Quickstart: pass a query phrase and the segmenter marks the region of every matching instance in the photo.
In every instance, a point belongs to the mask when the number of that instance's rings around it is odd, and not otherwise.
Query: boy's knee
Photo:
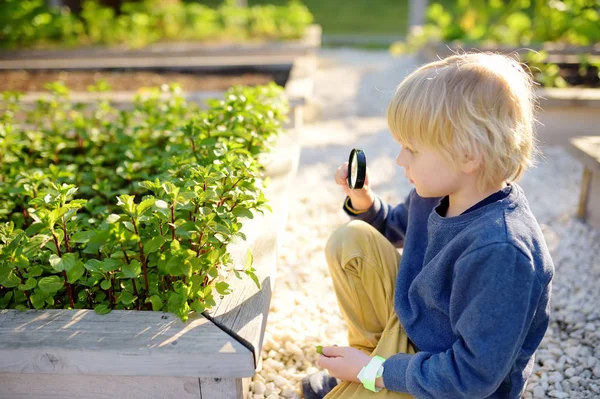
[[[333,232],[328,241],[325,248],[326,257],[329,259],[341,259],[343,251],[347,251],[356,250],[361,243],[364,243],[368,235],[372,233],[373,227],[361,220],[353,220],[341,226]]]

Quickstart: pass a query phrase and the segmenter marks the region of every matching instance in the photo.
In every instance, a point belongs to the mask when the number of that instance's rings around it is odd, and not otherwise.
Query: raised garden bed
[[[271,296],[275,266],[277,238],[285,226],[288,184],[296,169],[299,152],[297,131],[293,129],[279,140],[273,156],[268,157],[266,174],[273,179],[266,192],[274,212],[249,220],[242,228],[248,240],[233,242],[227,249],[235,264],[244,264],[248,248],[254,255],[254,266],[260,289],[249,279],[239,280],[231,275],[226,279],[234,293],[220,298],[210,310],[192,317],[185,324],[171,313],[116,310],[102,316],[88,310],[47,310],[20,312],[13,310],[0,311],[0,385],[9,397],[95,397],[102,396],[130,398],[164,397],[223,398],[240,398],[247,390],[244,386],[253,374],[258,362]]]
[[[249,59],[241,59],[241,65],[237,66],[229,65],[221,66],[198,65],[193,67],[166,67],[158,69],[153,75],[162,80],[162,73],[180,73],[184,70],[189,79],[197,79],[201,83],[207,76],[217,76],[220,83],[230,83],[234,79],[238,79],[245,74],[255,77],[269,77],[279,85],[284,87],[286,96],[290,102],[289,126],[296,128],[301,128],[303,124],[305,107],[311,102],[314,85],[314,76],[317,66],[317,60],[315,54],[288,59],[284,64],[270,63],[274,59],[265,56],[261,59],[265,64],[248,65]],[[98,91],[70,91],[70,97],[73,101],[84,103],[95,102],[99,100],[108,100],[116,107],[122,109],[130,108],[137,94],[145,95],[144,91],[132,90],[124,90],[116,85],[110,93]],[[182,86],[182,95],[188,102],[203,104],[209,99],[222,97],[224,92],[222,86],[214,90],[206,86],[200,86],[200,90],[194,90],[194,86]],[[28,91],[22,98],[22,103],[34,105],[38,99],[49,97],[46,91]],[[44,69],[45,73],[75,73],[94,78],[95,71],[49,71]],[[145,70],[131,67],[127,70],[132,73],[144,73]]]
[[[153,44],[141,49],[134,49],[96,46],[83,48],[65,49],[17,50],[0,52],[0,70],[39,69],[125,68],[138,67],[147,68],[160,67],[197,66],[262,65],[270,59],[272,63],[288,63],[298,56],[314,55],[321,45],[322,32],[320,25],[312,25],[306,28],[303,38],[298,40],[282,41],[264,41],[256,43],[184,43],[178,42]]]
[[[238,74],[196,73],[192,71],[137,71],[133,70],[93,71],[55,71],[39,70],[32,71],[23,70],[19,71],[0,71],[0,91],[41,92],[45,90],[45,85],[52,82],[61,81],[72,90],[76,92],[86,92],[88,87],[97,85],[99,81],[104,81],[111,88],[121,91],[128,91],[135,92],[143,88],[154,87],[159,87],[165,84],[177,83],[188,91],[225,91],[235,85],[253,86],[266,84],[272,81],[284,86],[290,71],[283,71],[276,73],[242,71]]]

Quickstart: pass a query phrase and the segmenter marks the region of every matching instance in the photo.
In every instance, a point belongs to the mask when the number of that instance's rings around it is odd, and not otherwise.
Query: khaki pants
[[[344,225],[334,232],[326,245],[326,256],[341,312],[348,326],[348,338],[349,346],[359,349],[372,356],[377,355],[387,358],[395,353],[405,353],[414,354],[415,350],[400,323],[394,310],[394,289],[401,256],[393,245],[381,234],[367,223],[355,220]],[[386,390],[374,393],[366,389],[359,383],[341,382],[327,395],[325,399],[398,399],[413,398],[410,395]]]

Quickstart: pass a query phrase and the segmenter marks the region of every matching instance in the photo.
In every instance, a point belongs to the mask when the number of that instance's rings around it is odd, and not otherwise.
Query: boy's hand
[[[319,367],[327,369],[330,375],[341,380],[360,383],[360,381],[357,377],[363,367],[367,365],[371,360],[370,356],[355,348],[347,347],[327,346],[323,348],[323,355],[319,356],[317,363]]]
[[[344,162],[336,171],[334,177],[335,182],[344,189],[345,194],[350,197],[352,204],[352,208],[358,211],[369,209],[373,204],[375,197],[370,188],[369,183],[369,170],[367,167],[364,184],[361,189],[350,189],[348,185],[348,162]]]

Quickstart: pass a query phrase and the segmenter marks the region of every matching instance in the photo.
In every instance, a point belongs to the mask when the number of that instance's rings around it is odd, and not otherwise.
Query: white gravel
[[[315,345],[347,344],[345,326],[339,312],[323,253],[324,246],[331,232],[348,219],[341,209],[344,194],[335,185],[332,178],[335,168],[346,159],[351,148],[356,146],[364,149],[367,155],[374,188],[386,200],[396,202],[404,198],[411,188],[394,162],[398,147],[389,135],[384,115],[394,87],[417,65],[412,58],[393,58],[386,53],[352,50],[323,50],[320,55],[320,66],[316,79],[316,101],[320,112],[319,121],[305,128],[299,171],[294,183],[287,229],[280,252],[275,289],[265,335],[261,367],[253,379],[249,399],[300,398],[300,379],[308,373],[317,372]],[[600,398],[600,232],[574,219],[582,167],[560,147],[545,147],[538,166],[527,173],[521,184],[527,194],[533,211],[542,227],[556,266],[550,327],[537,353],[537,363],[528,384],[524,398]]]

